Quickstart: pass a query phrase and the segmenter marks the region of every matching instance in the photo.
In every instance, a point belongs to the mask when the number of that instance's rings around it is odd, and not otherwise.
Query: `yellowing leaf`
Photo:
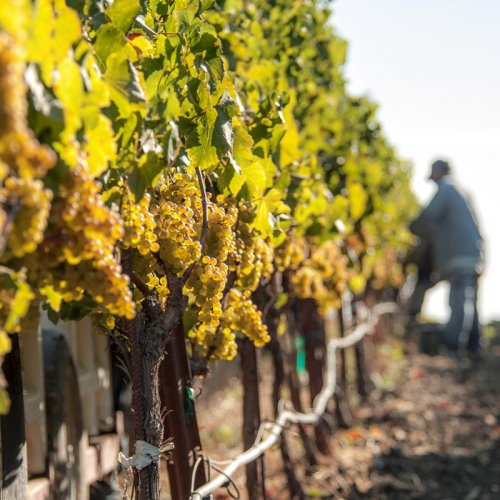
[[[290,102],[284,109],[283,113],[285,120],[285,133],[280,144],[280,163],[283,167],[299,160],[302,156],[299,148],[300,138],[293,114],[293,108],[295,104],[295,94],[291,92]]]
[[[62,303],[63,295],[52,287],[51,284],[40,289],[40,291],[46,298],[48,303],[54,311],[59,312]]]
[[[2,356],[11,351],[11,343],[10,339],[8,335],[5,331],[0,329],[0,356]]]
[[[156,50],[154,44],[150,41],[145,36],[141,35],[130,39],[129,42],[135,49],[139,51],[142,57],[149,57],[153,56]]]
[[[29,285],[21,281],[16,281],[17,289],[14,297],[9,306],[9,311],[5,323],[5,330],[8,332],[12,332],[16,331],[20,320],[25,316],[28,311],[31,300],[35,297]]]
[[[139,0],[114,0],[112,4],[106,9],[106,13],[111,19],[115,26],[124,32],[127,32],[131,27],[135,18],[141,11]]]
[[[53,71],[56,65],[61,63],[67,56],[71,48],[81,37],[81,28],[78,14],[72,9],[67,6],[64,0],[38,0],[34,9],[30,29],[30,38],[28,48],[28,57],[30,61],[36,62],[40,65],[44,82],[49,86],[54,76]]]
[[[87,153],[87,161],[89,168],[90,175],[97,176],[104,172],[110,162],[114,160],[116,156],[116,146],[114,140],[114,134],[111,123],[108,119],[99,113],[97,123],[92,127],[86,127],[86,141],[84,148]]]
[[[364,276],[360,274],[356,274],[358,275],[352,276],[349,280],[349,287],[351,291],[355,294],[362,294],[366,287],[366,280]]]
[[[10,406],[10,400],[8,394],[5,390],[0,388],[0,414],[3,415],[7,414],[9,410]]]
[[[275,224],[274,223],[275,216],[283,214],[287,214],[290,212],[290,208],[283,202],[282,197],[284,195],[275,189],[271,189],[262,200],[263,201],[258,202],[257,214],[252,226],[265,236],[271,235],[274,229]]]
[[[57,81],[53,86],[54,92],[63,105],[64,112],[65,128],[64,135],[69,138],[75,135],[78,130],[81,126],[81,110],[83,95],[83,84],[79,67],[77,63],[71,59],[65,58],[57,66],[59,76]]]
[[[30,0],[3,0],[0,3],[0,29],[5,30],[15,37],[20,43],[24,45],[26,36],[28,32],[32,6]]]
[[[364,213],[365,213],[368,200],[367,194],[361,184],[354,182],[348,185],[348,197],[350,204],[350,211],[352,219],[355,221],[359,220]]]

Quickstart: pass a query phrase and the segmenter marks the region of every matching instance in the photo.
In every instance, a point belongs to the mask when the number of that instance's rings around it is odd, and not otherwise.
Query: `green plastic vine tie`
[[[191,418],[195,415],[194,410],[194,404],[195,392],[193,388],[189,386],[187,386],[185,392],[184,406],[185,418],[185,422],[188,423]]]
[[[296,371],[300,374],[306,372],[305,361],[305,343],[303,337],[297,337],[295,340],[295,346],[297,351],[296,364]]]

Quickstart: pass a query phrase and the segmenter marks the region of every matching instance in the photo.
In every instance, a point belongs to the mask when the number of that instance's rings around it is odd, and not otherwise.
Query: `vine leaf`
[[[235,102],[225,90],[216,108],[217,116],[214,127],[213,142],[217,150],[218,154],[221,158],[229,154],[233,147],[233,128],[231,120],[234,115]]]
[[[96,32],[94,46],[95,53],[99,61],[103,67],[106,67],[108,57],[112,54],[119,52],[121,52],[126,43],[126,38],[122,32],[112,24],[109,23],[101,26]]]
[[[213,108],[208,108],[200,120],[197,130],[198,141],[199,145],[191,148],[187,150],[189,161],[194,167],[198,167],[203,170],[208,169],[218,163],[219,159],[216,148],[213,144],[213,136],[216,120],[217,122],[217,111]]]
[[[352,182],[348,187],[348,196],[350,203],[350,211],[352,219],[355,221],[359,220],[365,212],[367,207],[368,200],[368,196],[366,192],[361,184],[356,182]]]
[[[114,101],[119,110],[121,117],[127,118],[131,113],[144,109],[145,96],[140,75],[123,51],[111,54],[108,58],[107,63],[107,69],[104,77],[109,89],[112,100]]]
[[[164,167],[162,163],[155,152],[151,151],[142,156],[139,164],[134,169],[128,179],[129,186],[135,196],[137,202],[141,200],[145,193],[146,189],[152,186],[156,177],[160,174]]]
[[[114,25],[123,32],[125,33],[129,31],[135,19],[141,12],[141,6],[138,0],[114,0],[112,4],[106,9],[106,13],[110,18]]]
[[[266,194],[258,206],[256,217],[252,225],[256,229],[263,235],[266,236],[271,235],[276,226],[275,221],[275,216],[282,214],[287,214],[290,212],[290,208],[282,201],[282,193],[273,188]]]

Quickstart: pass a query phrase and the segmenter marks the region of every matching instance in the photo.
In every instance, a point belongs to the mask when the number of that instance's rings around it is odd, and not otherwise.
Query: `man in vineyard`
[[[429,204],[411,224],[410,229],[423,240],[429,241],[432,249],[432,259],[434,270],[440,279],[448,280],[450,287],[449,303],[451,310],[450,318],[444,329],[444,342],[452,356],[457,356],[466,349],[472,358],[478,358],[480,345],[480,326],[478,318],[477,303],[478,280],[483,270],[483,240],[479,230],[477,220],[468,197],[457,183],[453,175],[449,163],[443,160],[437,160],[432,165],[430,177],[437,185],[437,192]]]

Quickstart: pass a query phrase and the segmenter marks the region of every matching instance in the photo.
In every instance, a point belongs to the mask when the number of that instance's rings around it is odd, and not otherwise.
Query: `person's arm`
[[[448,201],[448,194],[449,190],[447,185],[439,185],[438,190],[428,206],[422,210],[418,217],[410,224],[410,230],[415,234],[421,237],[427,236],[431,230],[432,227],[435,226],[444,215],[447,209]]]

